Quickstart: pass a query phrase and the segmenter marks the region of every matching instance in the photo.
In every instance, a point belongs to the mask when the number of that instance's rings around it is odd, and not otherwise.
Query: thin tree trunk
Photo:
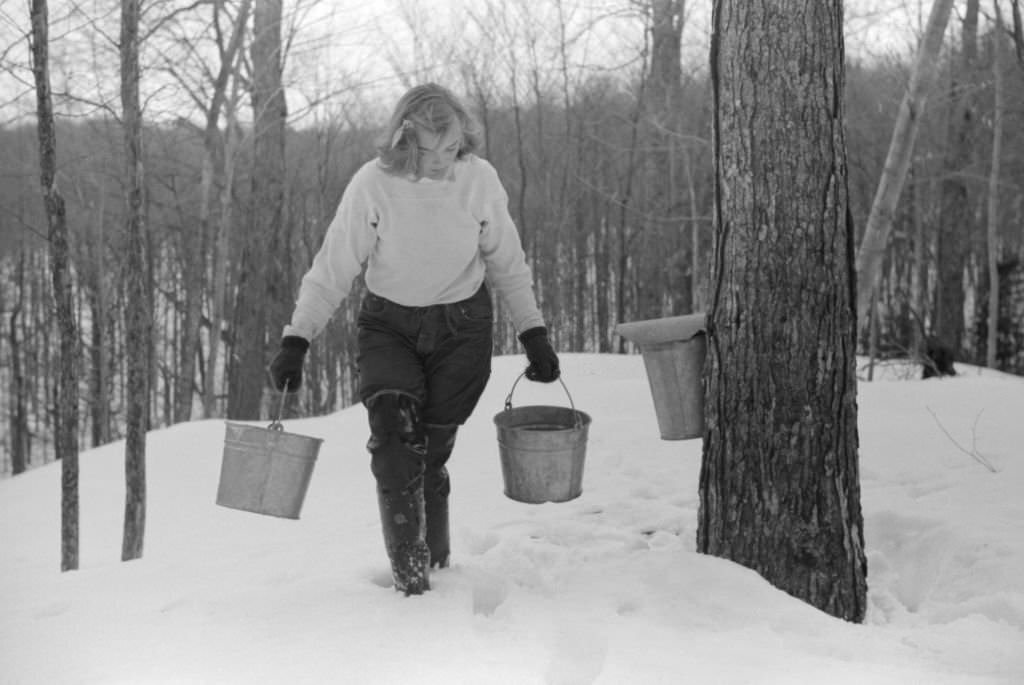
[[[113,356],[111,348],[114,338],[108,288],[108,278],[106,266],[106,194],[100,192],[95,221],[96,233],[90,236],[88,250],[92,264],[89,273],[90,285],[88,295],[90,311],[90,391],[91,443],[93,448],[111,441],[111,409],[110,392],[111,364]],[[101,183],[97,182],[97,187],[102,187]]]
[[[880,294],[877,290],[871,304],[868,326],[868,353],[869,363],[867,381],[870,382],[874,380],[874,370],[876,361],[878,357],[879,325],[879,314],[876,302]]]
[[[698,551],[734,560],[759,572],[774,585],[832,615],[851,621],[863,621],[867,604],[866,569],[859,481],[856,386],[853,224],[850,213],[843,104],[844,62],[841,4],[789,0],[749,4],[744,0],[715,0],[711,54],[716,207],[714,290],[708,320],[706,425],[700,485]]]
[[[168,423],[178,423],[190,420],[195,389],[196,362],[199,349],[199,337],[202,315],[202,292],[205,287],[203,275],[205,271],[204,265],[208,239],[208,211],[207,201],[205,197],[200,202],[200,218],[198,235],[183,236],[181,253],[182,287],[184,299],[177,343],[177,365],[168,375],[168,391],[173,390],[173,397],[165,410],[169,412]],[[207,173],[205,161],[201,173],[204,177]],[[201,185],[207,182],[207,178],[201,178]],[[202,189],[201,193],[205,195],[209,189]]]
[[[687,188],[690,211],[691,265],[691,278],[692,282],[691,295],[691,312],[697,312],[703,311],[706,289],[706,285],[700,255],[700,220],[697,202],[696,185],[693,170],[692,152],[688,149],[684,154],[684,164],[687,176]]]
[[[1003,24],[999,1],[993,3],[995,8],[996,28],[994,39],[993,79],[994,87],[992,158],[988,189],[987,249],[989,286],[987,339],[986,344],[986,367],[997,368],[997,350],[999,315],[999,281],[998,264],[999,254],[998,231],[1000,159],[1003,133],[1003,86],[1002,63]]]
[[[221,340],[228,275],[227,260],[231,225],[233,220],[233,206],[232,193],[237,162],[238,136],[235,114],[237,102],[237,92],[233,92],[225,111],[226,127],[224,153],[224,177],[220,195],[220,212],[213,252],[213,268],[212,273],[213,291],[211,295],[209,346],[206,375],[204,380],[203,401],[204,418],[212,418],[216,412],[218,379],[222,378],[220,363]]]
[[[596,299],[595,316],[598,339],[598,352],[605,353],[611,353],[613,349],[610,333],[611,326],[610,315],[611,277],[612,273],[611,252],[611,230],[610,225],[611,203],[606,199],[602,204],[602,210],[595,219],[596,229],[593,241],[595,267]]]
[[[276,328],[268,333],[276,340],[284,323],[279,300],[283,300],[282,287],[290,294],[293,283],[282,284],[284,270],[280,267],[288,255],[275,253],[285,250],[287,242],[278,240],[284,229],[284,139],[287,111],[282,82],[282,0],[257,0],[254,4],[254,36],[251,48],[253,73],[252,102],[254,113],[251,233],[243,251],[234,321],[233,351],[229,384],[228,417],[234,419],[259,419],[266,378],[268,325],[271,320]]]
[[[1024,66],[1024,21],[1022,21],[1022,16],[1020,8],[1020,0],[1011,0],[1011,7],[1013,30],[1013,35],[1017,59],[1020,64]]]
[[[126,314],[125,329],[126,389],[127,395],[125,464],[126,492],[122,554],[123,561],[142,558],[146,517],[146,436],[148,428],[149,374],[151,335],[152,326],[147,281],[145,227],[143,208],[143,175],[141,113],[139,94],[139,38],[140,0],[122,0],[120,41],[122,120],[125,150],[125,171],[127,186]]]
[[[907,90],[901,103],[883,170],[870,212],[857,256],[857,299],[859,328],[863,328],[868,319],[870,305],[880,280],[882,264],[886,252],[896,207],[910,163],[920,119],[927,97],[935,82],[939,62],[938,58],[954,0],[934,0],[923,39],[919,47]]]
[[[196,385],[195,380],[196,361],[199,353],[202,312],[202,290],[205,286],[205,247],[213,231],[210,219],[214,202],[213,187],[217,178],[222,177],[225,163],[225,152],[219,128],[220,115],[228,99],[228,88],[232,73],[236,70],[236,57],[240,51],[248,18],[251,0],[242,0],[230,39],[219,55],[221,64],[213,82],[203,135],[203,159],[201,167],[199,216],[200,234],[198,243],[204,247],[200,250],[186,251],[186,272],[191,274],[185,284],[185,308],[178,368],[175,386],[174,422],[188,421],[191,417],[192,399]],[[219,4],[215,4],[213,10],[216,16],[221,12]],[[213,268],[214,278],[218,278],[220,272]],[[219,230],[214,237],[215,242],[219,236]],[[193,237],[188,244],[196,242]]]
[[[9,336],[11,372],[11,396],[9,408],[9,424],[11,447],[11,474],[16,475],[22,473],[28,468],[31,452],[31,447],[26,398],[29,387],[28,380],[24,373],[21,344],[22,337],[19,333],[19,318],[24,314],[25,270],[25,251],[20,250],[14,283],[17,293],[17,297],[10,311],[9,322],[10,327]]]
[[[972,92],[977,86],[977,37],[979,10],[979,0],[967,0],[962,25],[962,57],[954,69],[951,97],[953,113],[949,123],[947,151],[940,189],[941,206],[938,241],[936,251],[937,277],[932,331],[935,347],[951,354],[951,362],[961,357],[964,335],[965,271],[971,249],[970,244],[976,231],[975,200],[967,182],[967,176],[974,161],[976,138],[976,103]]]
[[[56,135],[49,72],[48,8],[46,0],[31,0],[33,70],[37,99],[37,123],[40,151],[40,180],[48,223],[53,287],[58,327],[60,331],[60,370],[55,396],[55,454],[62,464],[62,486],[61,571],[76,570],[79,564],[78,433],[78,334],[73,312],[73,297],[69,259],[69,243],[64,199],[57,186]]]
[[[630,119],[631,133],[625,178],[619,181],[623,184],[621,196],[617,197],[619,211],[617,228],[619,253],[618,257],[616,289],[616,315],[619,322],[627,321],[627,304],[626,291],[629,274],[631,244],[635,235],[629,231],[628,210],[633,197],[636,170],[639,165],[637,160],[640,132],[640,125],[647,86],[647,77],[641,77],[636,105]],[[647,75],[646,63],[648,55],[648,47],[645,34],[645,42],[642,54],[642,74]],[[626,349],[626,339],[620,336],[618,353],[624,353]]]
[[[538,241],[532,233],[533,227],[527,216],[526,199],[529,179],[526,160],[521,107],[519,101],[514,60],[511,78],[511,92],[514,124],[515,124],[516,152],[517,166],[519,173],[519,186],[517,196],[517,226],[531,267],[536,268],[538,245]]]
[[[668,251],[667,255],[649,247],[644,251],[653,257],[646,268],[650,304],[646,305],[651,316],[657,316],[667,308],[673,313],[677,304],[691,311],[696,285],[692,270],[689,278],[685,277],[685,266],[692,261],[691,242],[682,238],[686,222],[677,218],[681,202],[678,197],[682,185],[678,178],[676,163],[679,153],[682,116],[681,38],[686,18],[686,0],[652,0],[650,5],[651,17],[651,49],[648,85],[649,121],[653,124],[649,134],[653,150],[648,156],[648,177],[645,184],[652,199],[648,209],[657,218],[648,237]],[[669,267],[665,267],[665,256],[671,257]]]
[[[925,256],[925,239],[924,222],[922,218],[922,199],[924,192],[920,180],[914,178],[910,186],[911,193],[910,204],[912,233],[912,246],[909,291],[909,307],[911,319],[911,324],[908,354],[912,359],[921,360],[924,354],[925,286],[926,273]],[[911,175],[917,174],[912,168]]]

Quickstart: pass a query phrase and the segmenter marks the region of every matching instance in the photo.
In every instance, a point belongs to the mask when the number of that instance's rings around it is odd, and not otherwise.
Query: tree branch
[[[979,412],[972,427],[972,449],[968,450],[958,443],[946,429],[941,422],[934,411],[930,407],[926,406],[926,410],[930,413],[940,429],[952,443],[955,446],[962,452],[970,456],[981,464],[992,473],[997,473],[998,469],[993,466],[990,461],[979,452],[976,447],[976,428],[982,412]]]

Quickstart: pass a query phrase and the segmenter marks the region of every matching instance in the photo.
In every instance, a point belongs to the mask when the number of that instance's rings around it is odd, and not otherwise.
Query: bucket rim
[[[573,428],[579,430],[584,425],[591,423],[591,417],[585,412],[577,409],[571,394],[563,379],[560,374],[557,378],[568,398],[570,406],[568,408],[563,406],[541,405],[526,405],[515,409],[512,404],[512,397],[517,385],[526,375],[526,371],[523,371],[515,380],[505,400],[504,407],[504,412],[510,412],[516,409],[522,409],[530,407],[537,408],[545,408],[556,409],[562,411],[568,410],[573,413],[574,423]],[[494,417],[495,424],[497,424],[497,420],[503,411]]]
[[[517,428],[517,426],[503,424],[500,419],[528,410],[545,409],[553,409],[562,412],[571,412],[575,421],[570,425],[555,429],[550,429],[550,432],[565,431],[579,431],[582,427],[589,426],[592,422],[592,417],[585,411],[578,409],[554,405],[520,405],[522,406],[504,409],[493,416],[492,420],[495,425],[502,428],[511,429]]]
[[[320,438],[299,433],[287,431],[282,428],[278,428],[256,425],[256,422],[244,422],[225,420],[224,423],[227,426],[233,426],[245,429],[256,429],[260,431],[271,433],[277,435],[285,435],[311,441],[315,441],[319,444],[324,443],[324,438]]]

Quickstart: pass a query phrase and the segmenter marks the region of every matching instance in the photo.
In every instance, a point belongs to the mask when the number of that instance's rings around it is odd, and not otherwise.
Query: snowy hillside
[[[701,441],[660,441],[642,362],[635,356],[564,355],[563,377],[578,407],[593,416],[581,497],[565,504],[525,505],[504,498],[493,418],[523,364],[523,357],[498,357],[488,391],[460,436],[452,461],[453,567],[433,574],[431,593],[407,599],[391,589],[369,466],[365,412],[358,406],[327,417],[286,422],[286,430],[325,438],[300,521],[281,520],[215,506],[224,424],[219,421],[193,423],[151,433],[148,445],[148,519],[144,560],[119,562],[123,503],[123,443],[85,452],[81,458],[81,571],[59,573],[59,465],[52,464],[0,484],[0,684],[125,683],[469,683],[473,684],[792,683],[976,684],[1024,682],[1024,379],[966,368],[958,378],[927,381],[888,379],[859,385],[863,501],[869,562],[870,610],[864,626],[839,622],[772,588],[751,570],[694,552]],[[514,404],[566,404],[562,387],[519,383]],[[987,457],[995,473],[953,443]]]

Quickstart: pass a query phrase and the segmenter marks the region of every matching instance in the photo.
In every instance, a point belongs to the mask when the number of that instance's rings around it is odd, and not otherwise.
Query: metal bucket
[[[539,405],[512,408],[511,397],[522,373],[516,380],[505,402],[505,410],[494,416],[506,496],[515,501],[534,504],[572,500],[581,494],[587,436],[592,417],[576,409],[563,381],[562,385],[569,397],[571,408]]]
[[[653,398],[661,438],[665,440],[681,440],[702,437],[704,429],[704,401],[702,375],[706,349],[706,335],[700,332],[689,340],[669,342],[643,346],[641,350]]]
[[[267,428],[226,422],[225,441],[216,503],[221,506],[290,519],[298,520],[322,440],[317,438],[285,432],[279,421],[275,421]]]
[[[682,440],[702,437],[704,430],[704,388],[702,376],[706,353],[705,314],[701,314],[625,323],[617,325],[617,332],[636,344],[640,349],[646,370],[661,438],[665,440]]]

